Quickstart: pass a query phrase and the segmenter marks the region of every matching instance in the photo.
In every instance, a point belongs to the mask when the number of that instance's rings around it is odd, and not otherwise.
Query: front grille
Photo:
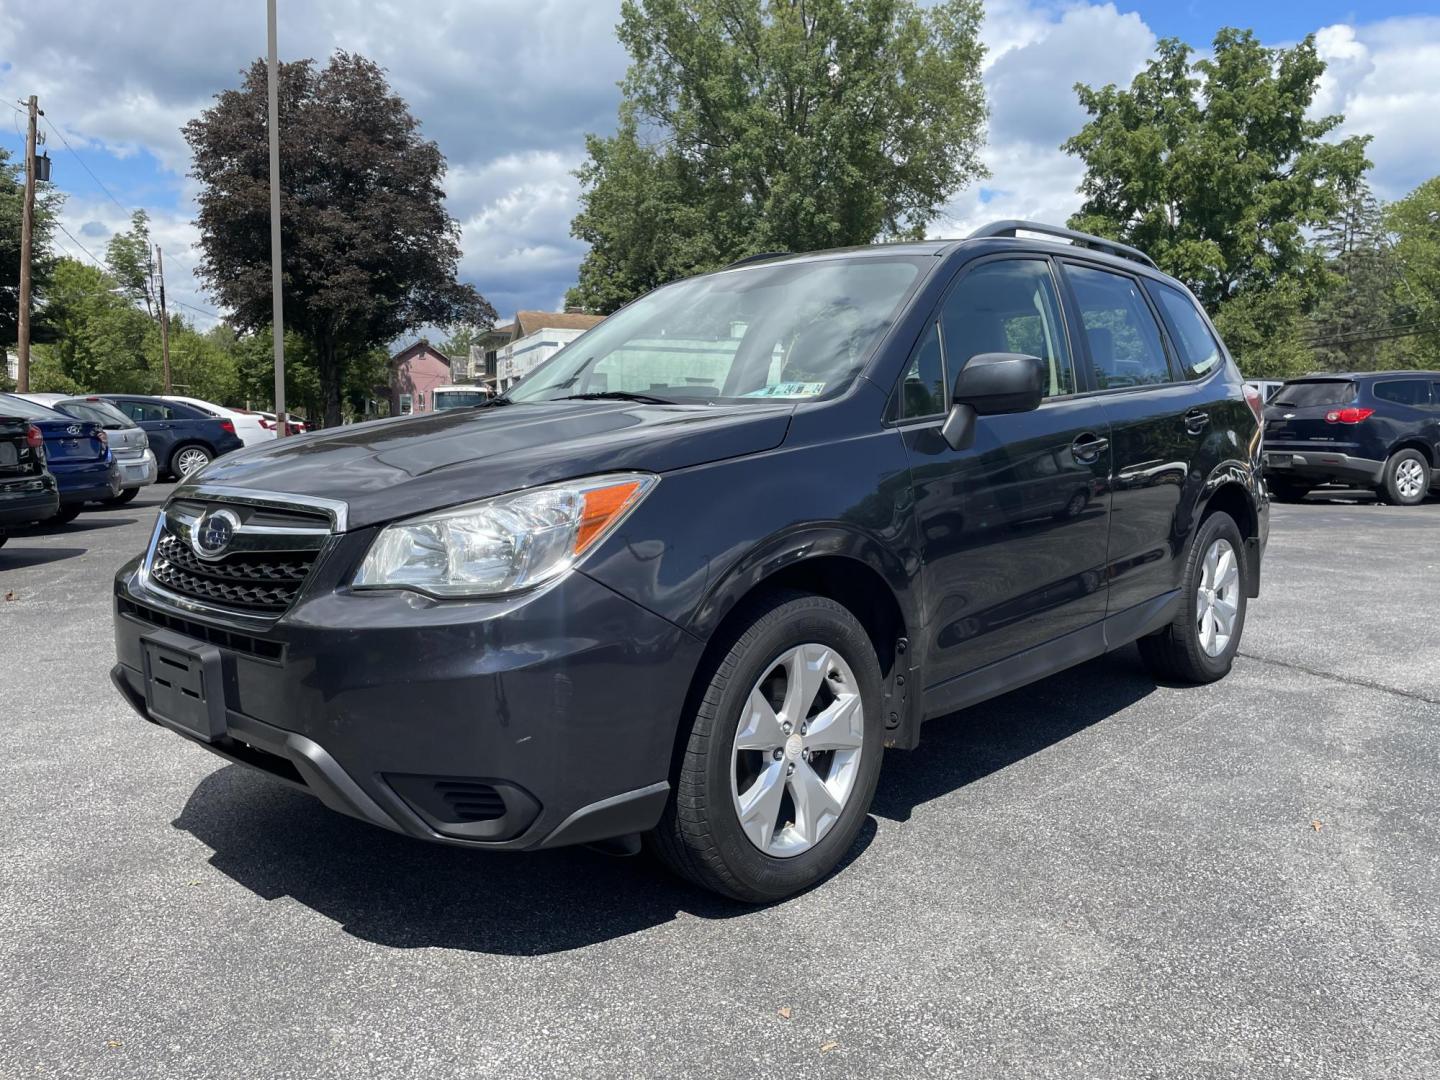
[[[279,661],[283,654],[283,646],[278,643],[222,629],[171,615],[121,598],[118,602],[120,612],[129,617],[156,627],[168,629],[205,642],[265,660]]]
[[[183,500],[170,504],[161,518],[150,555],[148,577],[154,585],[170,593],[218,610],[269,617],[280,616],[295,602],[331,533],[327,521],[310,509]],[[202,558],[192,545],[192,536],[203,535],[205,521],[229,521],[230,535],[221,542],[220,555]]]

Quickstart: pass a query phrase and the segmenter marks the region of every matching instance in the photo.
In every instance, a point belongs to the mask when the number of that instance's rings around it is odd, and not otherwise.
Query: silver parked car
[[[104,505],[121,505],[135,498],[141,488],[156,483],[158,469],[146,432],[112,404],[94,396],[79,397],[55,393],[32,393],[16,396],[43,405],[80,420],[98,422],[105,430],[113,457],[121,472],[122,488],[117,496],[104,500]]]

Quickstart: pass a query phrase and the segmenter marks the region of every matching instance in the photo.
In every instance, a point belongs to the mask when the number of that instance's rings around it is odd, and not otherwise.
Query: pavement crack
[[[1242,651],[1236,651],[1238,656],[1261,663],[1280,667],[1309,675],[1318,678],[1343,684],[1382,692],[1431,705],[1440,705],[1440,699],[1432,698],[1420,693],[1397,688],[1372,680],[1351,676],[1341,675],[1300,664],[1257,655]]]

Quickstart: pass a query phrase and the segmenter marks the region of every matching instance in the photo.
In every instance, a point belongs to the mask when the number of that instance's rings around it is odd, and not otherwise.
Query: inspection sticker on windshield
[[[787,382],[774,384],[746,393],[744,397],[768,397],[795,398],[816,396],[823,392],[826,384],[822,382]]]

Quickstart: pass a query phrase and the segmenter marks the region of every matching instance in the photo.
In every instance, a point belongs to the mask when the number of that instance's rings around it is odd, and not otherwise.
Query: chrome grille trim
[[[139,588],[167,606],[184,612],[262,627],[271,625],[287,612],[301,589],[347,522],[348,506],[337,501],[197,483],[178,486],[158,515],[139,572]],[[261,560],[283,553],[295,553],[305,565],[303,575],[287,574],[282,585],[293,586],[280,610],[253,610],[245,607],[211,603],[182,593],[156,580],[155,563],[166,536],[189,549],[191,533],[202,512],[197,503],[228,507],[245,515],[221,559],[250,554]],[[192,574],[187,561],[166,559],[165,576],[174,584],[199,582],[210,595],[237,596],[244,603],[253,603],[260,580],[243,583],[220,571],[222,566],[204,566],[204,574],[229,583],[223,587],[210,588],[211,583]],[[297,515],[287,522],[284,516]]]

